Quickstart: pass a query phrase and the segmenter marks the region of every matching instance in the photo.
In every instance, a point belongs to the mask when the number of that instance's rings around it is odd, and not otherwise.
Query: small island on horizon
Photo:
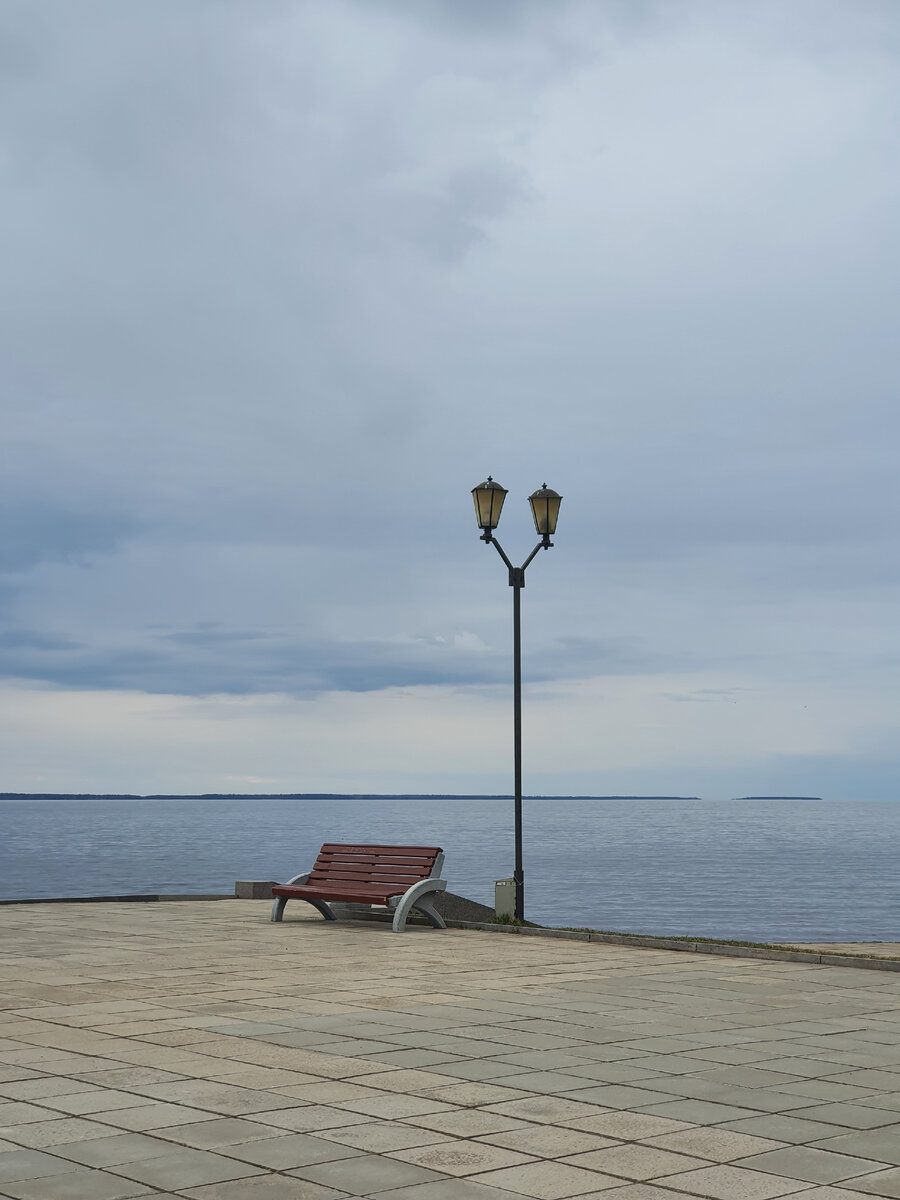
[[[817,796],[787,795],[750,795],[730,798],[736,801],[767,801],[772,800],[785,801],[823,801],[823,797]]]

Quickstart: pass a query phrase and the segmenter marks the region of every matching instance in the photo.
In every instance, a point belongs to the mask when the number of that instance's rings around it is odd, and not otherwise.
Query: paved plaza
[[[731,1200],[859,1200],[863,1196],[900,1197],[900,973],[801,963],[762,961],[483,932],[411,928],[401,936],[372,921],[329,924],[295,904],[282,925],[271,925],[264,901],[212,902],[0,906],[0,1196],[14,1200],[126,1200],[131,1197],[179,1197],[194,1200],[522,1200],[684,1200],[686,1195]]]

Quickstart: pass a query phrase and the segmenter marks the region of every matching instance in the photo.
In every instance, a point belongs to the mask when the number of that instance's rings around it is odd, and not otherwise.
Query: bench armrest
[[[288,880],[284,886],[289,886],[302,885],[306,884],[312,871],[307,871]]]
[[[275,897],[274,900],[271,913],[271,920],[276,923],[281,921],[286,903],[286,899],[282,897]],[[285,886],[290,886],[306,884],[312,871],[308,871],[290,879]]]

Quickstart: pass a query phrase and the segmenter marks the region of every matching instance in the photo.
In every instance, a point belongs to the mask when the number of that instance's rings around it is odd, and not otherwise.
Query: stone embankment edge
[[[0,899],[0,905],[13,905],[95,903],[130,903],[208,901],[231,900],[235,898],[232,892],[225,894],[141,894],[67,897],[49,897]]]
[[[649,936],[562,929],[446,919],[446,926],[457,929],[609,944],[630,947],[716,955],[725,957],[744,958],[900,972],[900,960],[800,950],[734,945],[723,943],[678,940]],[[0,905],[31,904],[216,901],[236,899],[233,893],[221,894],[190,894],[180,895],[152,894],[108,896],[0,899]],[[346,917],[352,920],[387,920],[382,914],[355,913]]]
[[[745,958],[891,971],[900,971],[900,960],[799,950],[733,945],[721,943],[685,941],[647,936],[510,925],[446,920],[448,927],[500,933],[594,942],[632,947],[718,955],[726,957]]]

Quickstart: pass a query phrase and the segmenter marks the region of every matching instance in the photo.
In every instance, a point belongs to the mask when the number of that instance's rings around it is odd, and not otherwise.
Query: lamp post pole
[[[472,491],[479,525],[482,530],[481,540],[494,545],[508,570],[509,585],[513,590],[513,691],[514,725],[514,817],[515,824],[514,913],[516,920],[524,921],[524,879],[522,821],[522,766],[521,639],[521,591],[525,584],[525,571],[540,550],[552,547],[551,535],[555,532],[561,497],[545,484],[529,497],[536,528],[541,538],[521,567],[515,567],[493,535],[507,492],[490,477]]]

